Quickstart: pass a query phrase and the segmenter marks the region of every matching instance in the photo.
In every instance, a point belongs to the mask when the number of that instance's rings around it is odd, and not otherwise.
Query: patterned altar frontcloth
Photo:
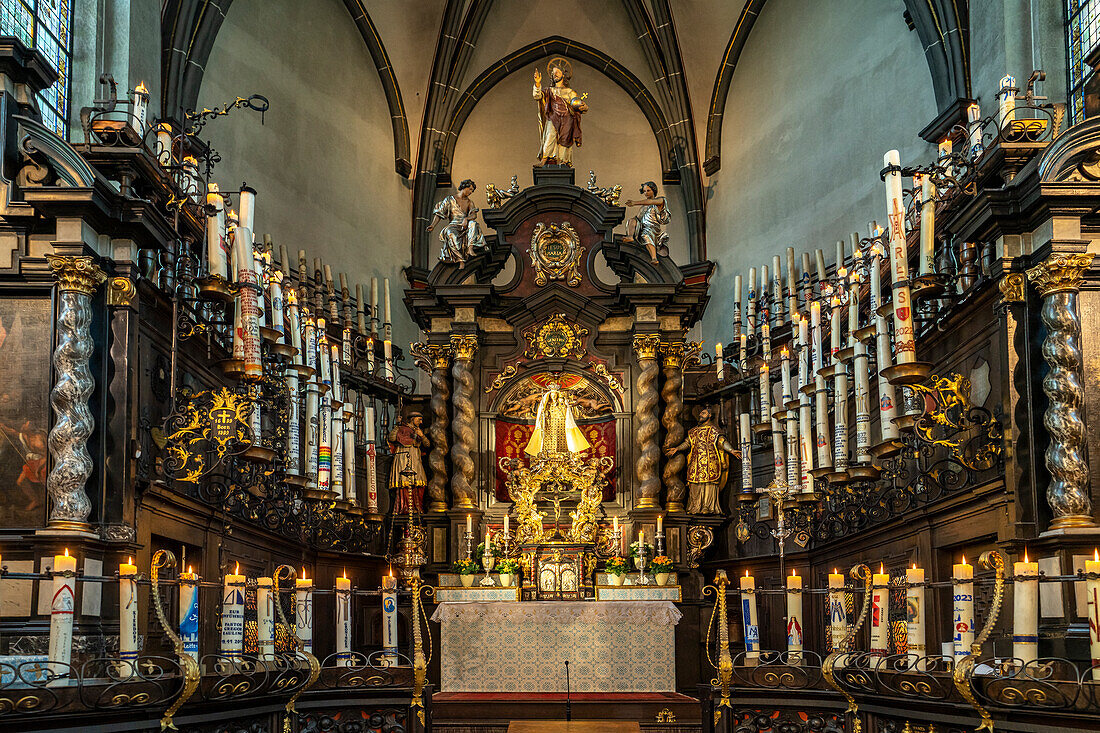
[[[673,692],[676,688],[675,661],[675,627],[682,615],[671,601],[550,601],[542,602],[506,602],[440,603],[431,620],[441,624],[441,692],[565,692],[565,660],[569,660],[570,690],[577,692]]]

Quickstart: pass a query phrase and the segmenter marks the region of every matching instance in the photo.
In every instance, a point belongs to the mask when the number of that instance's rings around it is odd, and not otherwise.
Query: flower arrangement
[[[521,566],[519,562],[514,559],[502,559],[497,564],[496,568],[499,573],[504,574],[519,575]]]
[[[628,570],[626,561],[622,558],[618,557],[610,557],[605,564],[605,570],[608,574],[618,576],[625,575]]]
[[[629,547],[629,554],[631,558],[637,558],[639,555],[639,551],[641,543],[635,540]],[[647,559],[652,559],[654,556],[654,548],[652,544],[645,543],[646,550],[645,551],[645,555]]]
[[[654,573],[671,573],[674,569],[674,563],[668,556],[663,555],[652,558],[649,564],[650,570]]]
[[[479,564],[473,560],[458,560],[453,563],[452,571],[461,575],[477,575],[481,570]]]

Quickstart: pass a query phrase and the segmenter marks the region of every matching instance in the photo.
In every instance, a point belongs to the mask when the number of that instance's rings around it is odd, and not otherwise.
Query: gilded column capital
[[[636,334],[633,339],[632,345],[636,355],[639,360],[648,359],[653,360],[657,358],[661,342],[659,334]]]
[[[46,254],[47,262],[58,283],[59,290],[63,292],[76,292],[91,296],[100,284],[105,281],[106,275],[95,263],[91,256],[71,256],[52,254]]]
[[[450,336],[450,348],[456,360],[467,361],[471,361],[474,357],[478,348],[478,340],[476,334],[470,334],[464,335],[454,334]]]
[[[998,282],[998,287],[1001,293],[1003,303],[1019,303],[1024,302],[1025,298],[1026,278],[1025,273],[1015,272],[1005,273]]]
[[[1051,255],[1042,262],[1027,271],[1028,279],[1037,286],[1040,294],[1044,297],[1055,293],[1078,290],[1085,270],[1092,264],[1094,255],[1086,253],[1078,253],[1066,254],[1057,253]]]
[[[417,342],[410,346],[410,353],[413,357],[416,365],[424,371],[430,373],[434,369],[446,369],[449,365],[453,352],[452,346],[444,344],[442,345],[428,344]]]
[[[664,368],[682,369],[685,365],[689,365],[698,360],[701,346],[701,342],[687,342],[672,341],[660,343],[659,352],[662,357],[662,364]]]

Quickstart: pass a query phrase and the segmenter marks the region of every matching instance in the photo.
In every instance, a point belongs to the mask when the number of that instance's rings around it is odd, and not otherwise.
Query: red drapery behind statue
[[[517,422],[512,422],[499,418],[495,422],[495,454],[497,459],[518,457],[526,464],[528,457],[523,451],[530,438],[535,425]],[[578,425],[592,447],[584,454],[588,457],[599,457],[608,456],[614,459],[616,455],[616,431],[615,418],[609,416],[604,420]],[[495,468],[496,478],[495,494],[499,501],[510,501],[505,484],[507,476],[497,464]],[[603,498],[606,502],[615,498],[615,481],[613,471],[608,477],[608,484],[605,488]]]

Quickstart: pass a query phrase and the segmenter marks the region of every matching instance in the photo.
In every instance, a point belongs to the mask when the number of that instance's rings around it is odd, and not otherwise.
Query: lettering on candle
[[[750,622],[751,615],[751,599],[747,596],[742,599],[743,609],[743,616],[745,620],[745,637],[746,651],[750,652],[759,651],[759,630],[757,625]]]
[[[180,609],[179,632],[184,648],[184,652],[197,661],[199,649],[199,639],[198,635],[199,625],[198,591],[197,578],[190,569],[185,573],[181,573],[180,582]]]

